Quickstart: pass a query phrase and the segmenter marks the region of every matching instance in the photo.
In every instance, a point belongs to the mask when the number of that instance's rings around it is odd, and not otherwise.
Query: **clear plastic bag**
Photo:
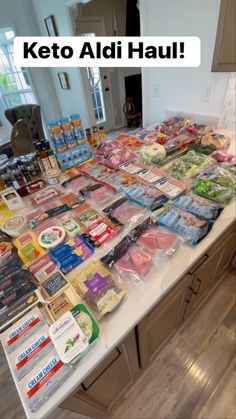
[[[222,205],[226,205],[232,199],[233,195],[233,190],[229,188],[224,187],[210,180],[207,179],[205,180],[200,181],[192,187],[192,189],[194,193],[203,197],[207,199],[215,201],[220,204]]]
[[[169,256],[173,254],[177,249],[179,245],[179,239],[176,234],[162,228],[160,228],[154,225],[150,225],[148,229],[141,235],[137,241],[137,244],[142,246],[146,248],[150,252],[154,254],[164,253],[164,254]]]
[[[77,292],[86,302],[91,309],[96,313],[98,318],[102,318],[105,314],[113,312],[120,304],[125,296],[126,292],[122,287],[118,286],[115,273],[105,267],[105,265],[100,261],[94,261],[80,270],[80,272],[70,281]]]
[[[223,206],[217,204],[209,200],[194,194],[189,194],[179,197],[172,202],[174,206],[187,211],[195,215],[214,220],[218,218],[221,213],[223,209]]]
[[[182,210],[173,206],[168,209],[164,211],[157,217],[156,222],[160,225],[165,227],[175,232],[181,236],[185,241],[193,245],[198,244],[209,232],[213,226],[213,222],[205,219],[201,219],[190,213]]]
[[[95,204],[99,206],[103,206],[109,202],[113,199],[114,199],[115,194],[113,190],[103,185],[98,183],[94,183],[93,185],[89,185],[81,189],[80,192],[84,197],[93,200]]]
[[[236,176],[229,171],[224,169],[224,168],[218,166],[214,166],[214,167],[207,169],[199,174],[199,178],[202,179],[207,179],[212,181],[220,185],[221,186],[231,189],[235,192],[236,192]]]
[[[118,225],[126,225],[128,224],[137,222],[137,220],[145,216],[146,212],[143,208],[136,204],[127,200],[126,198],[120,198],[120,199],[114,202],[114,203],[107,207],[103,209],[103,212],[108,216],[111,221]]]

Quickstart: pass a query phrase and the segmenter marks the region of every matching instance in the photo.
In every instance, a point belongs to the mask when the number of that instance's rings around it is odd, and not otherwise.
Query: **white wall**
[[[140,0],[141,20],[141,29],[142,35],[149,36],[169,36],[174,35],[191,36],[199,36],[201,40],[201,46],[202,50],[201,59],[201,66],[197,68],[146,68],[142,70],[143,78],[143,102],[144,124],[145,125],[162,120],[165,116],[166,110],[173,110],[220,117],[222,110],[228,81],[229,77],[229,73],[211,73],[211,66],[219,14],[220,0]],[[213,88],[212,98],[209,102],[203,101],[201,97],[202,91],[207,84],[212,84]],[[154,83],[159,83],[159,97],[154,97],[153,92]]]
[[[17,35],[28,36],[33,35],[37,36],[40,34],[39,30],[32,6],[32,0],[5,0],[1,1],[0,18],[0,27],[11,27]],[[42,109],[45,120],[60,117],[60,111],[56,94],[52,81],[49,69],[46,68],[42,69],[35,68],[28,71],[33,84],[35,94]],[[4,125],[8,125],[6,118],[1,114],[1,119]]]
[[[66,116],[77,112],[80,114],[84,126],[90,126],[88,114],[86,105],[80,72],[78,68],[51,68],[50,70],[54,88],[55,89],[60,109],[61,116]],[[39,25],[41,35],[47,36],[47,32],[44,23],[44,19],[50,15],[54,15],[59,36],[70,36],[72,34],[68,18],[66,12],[66,6],[67,0],[31,0],[33,4],[38,25]],[[68,90],[61,89],[58,78],[58,72],[67,72],[70,84],[70,89]]]
[[[115,10],[117,29],[118,36],[125,36],[126,26],[126,12],[127,0],[92,0],[91,2],[81,7],[81,13],[82,17],[97,16],[95,17],[102,16],[104,19],[104,23],[106,36],[114,36],[113,9]],[[141,68],[112,68],[108,70],[110,77],[113,110],[114,116],[114,128],[117,128],[126,125],[126,119],[123,111],[123,107],[125,103],[126,96],[125,91],[125,77],[141,73]]]

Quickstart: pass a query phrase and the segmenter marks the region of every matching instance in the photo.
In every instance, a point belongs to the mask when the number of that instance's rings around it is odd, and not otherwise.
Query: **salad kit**
[[[210,180],[203,180],[201,181],[200,181],[192,187],[192,191],[196,194],[201,196],[207,199],[215,201],[221,205],[225,205],[230,202],[233,196],[233,192],[232,189],[227,188],[216,183]]]
[[[100,318],[106,314],[111,312],[118,307],[125,295],[126,291],[119,287],[117,285],[112,275],[100,261],[95,261],[97,262],[92,262],[81,270],[71,281],[72,284],[81,297],[85,300],[89,307],[97,313],[97,317]]]

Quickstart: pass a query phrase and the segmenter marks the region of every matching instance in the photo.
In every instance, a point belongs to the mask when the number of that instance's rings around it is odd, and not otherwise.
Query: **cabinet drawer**
[[[99,375],[97,368],[94,373],[85,380],[81,385],[83,391],[90,399],[98,402],[107,409],[114,400],[125,388],[132,381],[132,377],[128,366],[126,358],[123,352],[116,348],[113,355],[113,359]],[[102,368],[102,365],[99,369],[99,373]],[[80,392],[79,390],[78,394],[79,396]]]

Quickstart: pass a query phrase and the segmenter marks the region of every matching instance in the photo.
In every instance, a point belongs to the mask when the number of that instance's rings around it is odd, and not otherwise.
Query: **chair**
[[[137,127],[141,126],[141,120],[142,116],[141,112],[136,112],[136,110],[132,97],[127,97],[126,100],[125,104],[123,107],[123,111],[125,115],[127,122],[127,126],[130,127],[134,124],[136,128]]]
[[[33,140],[40,140],[45,138],[43,128],[41,115],[40,106],[35,104],[27,104],[25,105],[20,105],[13,108],[7,109],[5,112],[5,116],[8,120],[13,126],[19,120],[23,120],[27,124],[31,131]]]

